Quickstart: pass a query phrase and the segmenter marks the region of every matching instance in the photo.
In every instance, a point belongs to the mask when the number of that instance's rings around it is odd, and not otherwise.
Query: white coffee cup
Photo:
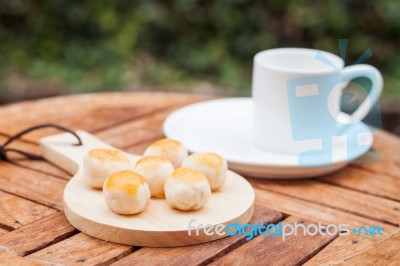
[[[301,133],[305,131],[317,139],[320,132],[330,132],[334,135],[346,130],[346,127],[358,122],[364,118],[379,98],[383,87],[383,81],[380,72],[373,66],[362,64],[345,67],[342,59],[331,53],[312,49],[296,48],[279,48],[259,52],[254,59],[252,84],[253,112],[253,140],[256,145],[266,150],[282,153],[298,153],[307,149],[313,140],[306,140],[296,139],[293,129]],[[372,85],[367,98],[351,116],[346,115],[340,111],[340,97],[344,88],[351,80],[360,77],[366,77],[371,80]],[[318,96],[307,99],[306,105],[298,105],[296,111],[292,108],[298,97],[306,97],[309,96]],[[317,58],[326,58],[325,62]],[[328,119],[326,113],[330,114]]]

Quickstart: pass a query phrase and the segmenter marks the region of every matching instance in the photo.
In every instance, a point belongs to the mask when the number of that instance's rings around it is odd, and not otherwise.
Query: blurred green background
[[[165,90],[214,93],[226,95],[250,95],[252,60],[255,53],[265,49],[290,46],[317,48],[339,54],[338,39],[345,38],[349,40],[346,64],[351,64],[369,47],[375,55],[365,62],[380,68],[385,80],[384,98],[391,102],[400,101],[400,55],[397,50],[400,46],[400,0],[368,1],[339,1],[335,0],[321,1],[308,0],[292,1],[269,0],[265,1],[224,0],[214,1],[171,0],[161,1],[142,0],[138,1],[16,0],[0,0],[0,103],[67,93],[90,92],[114,90]]]

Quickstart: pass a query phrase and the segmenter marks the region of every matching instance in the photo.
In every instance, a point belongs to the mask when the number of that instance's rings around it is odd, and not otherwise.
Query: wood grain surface
[[[293,236],[284,241],[277,237],[258,236],[247,242],[243,236],[234,236],[204,244],[177,248],[147,248],[110,243],[83,234],[69,224],[63,212],[62,195],[65,186],[71,175],[45,161],[29,161],[20,159],[12,162],[0,162],[0,265],[107,265],[111,264],[124,265],[203,265],[207,264],[224,265],[299,265],[343,264],[356,265],[400,265],[400,138],[387,132],[376,130],[374,134],[374,152],[366,156],[379,156],[380,161],[375,163],[354,163],[342,170],[316,179],[287,181],[249,179],[256,192],[256,211],[252,222],[275,223],[291,223],[295,222],[333,224],[347,223],[352,228],[363,226],[381,225],[384,229],[384,236],[359,236],[352,234],[348,236]],[[0,107],[0,144],[19,130],[40,123],[54,122],[77,130],[82,129],[90,132],[116,147],[132,153],[141,153],[154,140],[162,137],[162,121],[170,112],[182,106],[198,101],[209,99],[210,97],[169,93],[104,93],[100,94],[76,95],[24,102]],[[35,153],[39,152],[38,142],[41,137],[58,132],[53,130],[42,130],[28,135],[12,144],[13,147]]]
[[[334,239],[336,236],[322,235],[318,234],[314,236],[305,236],[299,237],[294,235],[290,236],[284,240],[279,236],[273,237],[264,237],[260,236],[251,241],[250,241],[223,257],[213,262],[212,265],[255,265],[260,263],[261,261],[267,265],[277,264],[278,265],[299,264],[303,263],[316,254]],[[288,224],[300,223],[308,226],[311,222],[294,216],[290,216],[283,221],[283,225]]]

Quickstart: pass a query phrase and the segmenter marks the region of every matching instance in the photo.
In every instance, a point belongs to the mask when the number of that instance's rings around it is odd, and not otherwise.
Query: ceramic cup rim
[[[338,56],[332,53],[321,50],[305,48],[299,48],[290,47],[286,48],[278,48],[270,49],[259,52],[255,55],[254,60],[255,65],[259,65],[271,70],[282,72],[294,73],[299,74],[318,74],[331,73],[339,71],[344,68],[344,61]],[[290,67],[285,67],[274,64],[267,60],[269,56],[277,56],[281,55],[286,56],[292,54],[301,55],[305,55],[314,57],[319,51],[324,55],[333,63],[335,67],[329,67],[317,69],[310,69]]]

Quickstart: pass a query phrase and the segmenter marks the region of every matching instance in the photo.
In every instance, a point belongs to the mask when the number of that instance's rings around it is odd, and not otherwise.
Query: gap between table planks
[[[344,257],[336,251],[338,246],[345,250],[366,245],[371,248],[359,248],[358,262],[371,259],[371,249],[376,245],[389,245],[384,243],[397,243],[397,214],[395,209],[399,201],[399,165],[400,159],[397,154],[400,147],[400,139],[384,131],[375,131],[375,144],[381,151],[383,161],[375,164],[355,164],[337,173],[311,181],[307,180],[300,184],[315,186],[305,195],[298,195],[293,187],[284,187],[280,184],[266,183],[256,190],[258,195],[257,201],[264,206],[272,207],[294,219],[306,219],[310,221],[319,221],[337,223],[351,219],[354,225],[375,224],[379,221],[387,221],[391,224],[385,224],[391,234],[384,241],[373,239],[356,237],[356,240],[348,241],[343,237],[337,237],[318,253],[314,254],[314,261],[323,261],[325,257],[331,261],[340,260]],[[85,129],[118,147],[131,151],[140,152],[152,141],[162,136],[161,126],[163,118],[176,107],[201,99],[191,96],[180,96],[174,101],[175,95],[169,95],[169,103],[158,103],[163,94],[153,97],[149,94],[136,95],[132,93],[109,97],[105,94],[96,99],[98,95],[71,96],[56,100],[50,99],[7,106],[0,108],[0,114],[5,113],[8,121],[1,120],[0,133],[8,136],[25,127],[39,122],[60,121],[74,129]],[[24,204],[34,204],[54,211],[63,209],[60,197],[69,175],[64,175],[46,162],[37,162],[31,161],[18,165],[7,163],[0,163],[0,190],[13,197],[20,197]],[[21,254],[32,254],[27,257],[35,257],[38,253],[44,260],[49,249],[55,257],[64,253],[58,248],[57,243],[72,243],[72,250],[75,243],[88,243],[87,247],[81,252],[82,256],[102,243],[76,232],[65,224],[65,228],[48,239],[27,245],[10,245]],[[46,213],[35,218],[27,212],[21,216],[32,217],[28,221],[17,229],[10,226],[11,220],[0,223],[11,233],[1,229],[1,238],[8,235],[9,239],[24,238],[24,227],[35,229],[41,223],[54,219],[54,215],[63,217],[62,213]],[[126,258],[141,257],[143,253],[147,254],[147,249],[123,248],[110,245],[100,251],[107,253],[108,260],[99,260],[107,264],[134,252]],[[64,113],[54,111],[50,117],[46,117],[49,109],[55,106],[62,106],[71,103],[73,107],[81,108],[89,119],[83,120],[76,118],[76,111],[72,108]],[[380,209],[367,202],[368,199],[381,201],[389,199],[394,210]],[[37,139],[51,131],[29,135],[25,140],[32,143],[29,149],[36,149]],[[351,191],[352,195],[365,194],[360,201],[352,198],[347,198],[334,202],[345,191]],[[364,208],[373,210],[372,214],[360,216],[360,210],[350,205],[355,203]],[[113,117],[110,113],[121,116],[125,112],[132,112],[132,114],[113,121],[107,121]],[[391,248],[382,258],[390,258],[398,249]],[[150,102],[152,107],[148,109],[140,109],[143,103]],[[31,114],[30,119],[21,116],[26,110]],[[76,263],[91,263],[83,258]],[[135,105],[140,108],[125,108],[130,104]],[[19,147],[27,147],[26,142],[21,142]],[[95,123],[107,123],[100,128]],[[249,244],[259,246],[253,239]],[[37,184],[45,188],[37,190]],[[358,246],[354,241],[364,244]],[[0,209],[4,213],[10,212]],[[299,237],[299,241],[305,240]],[[95,244],[90,244],[92,240]]]

